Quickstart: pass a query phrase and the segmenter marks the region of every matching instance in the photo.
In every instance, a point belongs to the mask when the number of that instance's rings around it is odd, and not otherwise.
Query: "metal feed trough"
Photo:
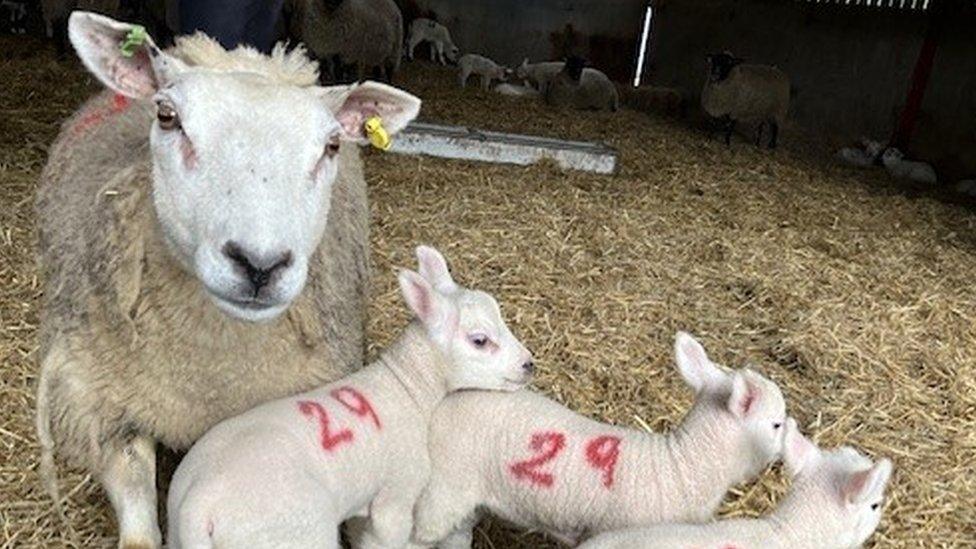
[[[560,167],[606,174],[613,174],[617,168],[618,154],[616,150],[602,143],[563,140],[524,135],[484,131],[465,127],[413,122],[395,137],[389,151],[406,154],[422,154],[445,158],[528,165],[547,158],[555,161]]]

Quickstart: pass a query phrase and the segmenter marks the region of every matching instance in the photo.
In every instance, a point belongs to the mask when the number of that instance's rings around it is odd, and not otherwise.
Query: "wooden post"
[[[891,140],[892,145],[903,150],[907,149],[911,139],[931,73],[946,14],[951,0],[932,0],[924,39],[910,79],[910,83],[905,105],[899,117],[899,121]]]

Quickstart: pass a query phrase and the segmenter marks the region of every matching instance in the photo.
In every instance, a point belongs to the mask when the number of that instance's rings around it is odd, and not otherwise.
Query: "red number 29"
[[[603,435],[595,438],[588,442],[585,449],[587,462],[594,468],[603,472],[603,485],[609,489],[613,484],[615,468],[619,455],[619,448],[621,441],[620,437],[615,436]]]
[[[518,479],[527,481],[533,484],[545,487],[552,487],[554,480],[552,473],[542,472],[538,470],[541,466],[553,460],[565,447],[566,438],[563,433],[555,432],[540,432],[532,435],[530,446],[532,450],[539,453],[529,459],[512,463],[509,467],[511,473]]]
[[[330,392],[330,396],[336,400],[351,412],[360,417],[369,417],[379,431],[382,427],[378,416],[369,401],[364,395],[354,388],[349,386],[342,386]]]
[[[299,410],[302,414],[318,422],[320,434],[320,442],[323,449],[330,453],[335,447],[344,442],[351,442],[353,439],[353,432],[347,429],[342,429],[334,433],[330,430],[330,422],[328,414],[326,410],[320,403],[313,401],[300,401],[298,404]]]

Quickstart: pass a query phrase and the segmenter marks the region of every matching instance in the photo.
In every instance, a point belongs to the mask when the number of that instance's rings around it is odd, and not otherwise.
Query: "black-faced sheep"
[[[701,106],[707,114],[722,121],[726,144],[730,143],[731,137],[737,122],[758,123],[756,145],[760,145],[764,126],[769,128],[768,146],[773,149],[776,145],[779,129],[785,122],[789,109],[791,85],[788,76],[778,68],[764,65],[748,64],[726,52],[707,56],[708,74],[701,97]]]

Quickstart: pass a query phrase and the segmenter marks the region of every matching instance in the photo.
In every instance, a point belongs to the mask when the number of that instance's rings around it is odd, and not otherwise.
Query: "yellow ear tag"
[[[389,135],[383,126],[380,116],[372,116],[365,121],[364,128],[370,143],[375,147],[384,151],[390,148],[392,141]]]

